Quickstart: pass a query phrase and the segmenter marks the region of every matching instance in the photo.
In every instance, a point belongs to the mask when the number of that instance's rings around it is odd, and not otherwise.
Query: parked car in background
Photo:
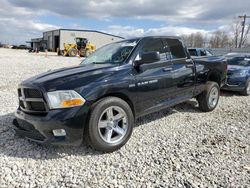
[[[32,48],[26,45],[18,45],[20,46],[13,45],[12,49],[19,49],[28,50]]]
[[[31,48],[26,45],[19,45],[18,48],[19,49],[29,50]]]
[[[227,82],[223,87],[222,89],[234,91],[238,91],[242,94],[248,96],[246,95],[250,95],[250,53],[244,54],[246,53],[230,53],[226,55],[228,65]]]
[[[18,90],[19,106],[15,115],[16,119],[13,122],[17,128],[16,133],[36,142],[69,145],[80,145],[84,137],[94,149],[105,151],[113,151],[118,149],[126,143],[131,136],[134,125],[134,120],[139,117],[177,104],[193,98],[197,99],[201,110],[206,112],[214,110],[218,104],[220,93],[220,88],[226,80],[227,63],[223,60],[217,60],[210,61],[208,57],[203,57],[196,60],[191,58],[187,50],[180,39],[175,37],[158,37],[144,37],[121,41],[104,46],[89,56],[78,66],[65,68],[44,73],[22,82],[19,86]]]
[[[10,48],[13,49],[18,49],[18,46],[14,45]]]
[[[196,57],[194,56],[199,56],[197,57],[202,56],[213,56],[213,53],[207,49],[201,48],[188,48],[188,50],[191,56]]]

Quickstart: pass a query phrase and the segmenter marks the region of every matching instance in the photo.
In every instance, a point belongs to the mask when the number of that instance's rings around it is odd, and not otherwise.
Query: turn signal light
[[[77,98],[76,99],[68,100],[66,100],[62,101],[62,107],[67,107],[78,106],[83,105],[85,101],[81,100],[83,99]]]

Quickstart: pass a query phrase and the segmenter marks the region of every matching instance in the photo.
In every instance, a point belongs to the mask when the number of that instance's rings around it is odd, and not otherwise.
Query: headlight
[[[85,103],[85,99],[75,91],[73,90],[62,90],[58,91],[48,92],[47,94],[49,102],[50,109],[67,108],[71,107],[80,106],[84,104]]]
[[[241,71],[234,73],[233,73],[231,77],[245,77],[246,76],[248,71],[246,70],[241,70]]]

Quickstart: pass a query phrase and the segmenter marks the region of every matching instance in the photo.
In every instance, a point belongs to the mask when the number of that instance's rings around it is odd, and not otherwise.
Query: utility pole
[[[246,20],[246,18],[250,18],[250,16],[247,16],[246,14],[243,16],[239,16],[239,18],[243,18],[242,27],[241,38],[240,39],[239,48],[241,48],[242,44],[243,37],[245,28]]]

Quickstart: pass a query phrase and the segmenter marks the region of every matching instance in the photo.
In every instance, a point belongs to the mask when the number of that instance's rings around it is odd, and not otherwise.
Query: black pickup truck
[[[18,87],[19,106],[15,114],[14,124],[16,133],[31,140],[41,143],[72,145],[80,145],[84,137],[94,149],[110,152],[118,149],[126,143],[132,134],[135,119],[139,117],[177,104],[193,98],[197,99],[200,109],[205,112],[212,111],[217,105],[220,94],[220,87],[225,83],[227,67],[225,60],[216,61],[214,58],[211,62],[206,58],[200,58],[196,60],[191,59],[187,49],[179,38],[175,37],[142,37],[118,42],[107,45],[101,48],[84,60],[79,66],[73,67],[69,67],[44,73],[22,82]]]

